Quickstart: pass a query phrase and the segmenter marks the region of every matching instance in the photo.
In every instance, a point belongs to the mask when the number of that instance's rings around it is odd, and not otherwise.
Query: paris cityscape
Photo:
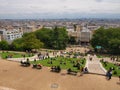
[[[11,0],[0,0],[0,62],[0,90],[119,90],[120,88],[120,10],[120,0],[58,0]]]

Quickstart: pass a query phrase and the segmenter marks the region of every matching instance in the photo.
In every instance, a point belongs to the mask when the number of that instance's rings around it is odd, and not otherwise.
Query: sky
[[[54,19],[59,18],[120,18],[120,0],[0,0],[0,19],[29,19],[46,18],[50,18]]]

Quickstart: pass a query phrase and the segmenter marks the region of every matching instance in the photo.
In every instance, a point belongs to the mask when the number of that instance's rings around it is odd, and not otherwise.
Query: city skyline
[[[55,19],[60,18],[114,18],[112,19],[119,18],[120,20],[120,1],[118,0],[84,0],[19,0],[21,1],[17,0],[0,0],[0,19],[31,19],[46,18],[50,19],[55,18]]]

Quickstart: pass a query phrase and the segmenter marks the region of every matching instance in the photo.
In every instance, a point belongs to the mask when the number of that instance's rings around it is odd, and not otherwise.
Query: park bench
[[[55,67],[57,66],[53,67],[52,65],[51,70],[53,72],[57,72],[58,74],[61,70],[61,68],[59,66]]]
[[[42,69],[42,65],[38,64],[33,64],[33,68],[40,69]]]
[[[77,75],[77,71],[74,71],[69,68],[67,71],[67,74],[73,75]]]
[[[27,67],[30,66],[30,62],[25,62],[21,61],[20,64],[21,62],[21,66]]]

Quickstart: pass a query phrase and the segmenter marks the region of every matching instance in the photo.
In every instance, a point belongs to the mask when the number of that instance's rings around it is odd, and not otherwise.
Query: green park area
[[[107,62],[105,62],[101,61],[101,62],[103,66],[106,70],[109,70],[110,68],[113,69],[113,73],[112,71],[113,76],[120,76],[120,64],[115,64]]]
[[[84,67],[86,62],[86,60],[82,58],[80,59],[81,58],[77,59],[79,58],[74,58],[60,57],[57,57],[53,58],[48,58],[43,60],[35,61],[30,62],[33,64],[43,64],[41,65],[49,67],[56,66],[61,66],[59,67],[63,69],[67,69],[71,68],[71,70],[79,72],[81,67]]]
[[[19,53],[15,52],[17,53],[13,52],[3,51],[5,52],[0,52],[0,56],[4,59],[9,58],[16,58],[29,57],[33,56],[33,54],[29,53]]]
[[[105,58],[110,58],[110,55],[108,54],[109,55],[105,54],[106,55],[102,54],[96,54],[97,58],[102,58],[100,59]]]
[[[104,58],[106,56],[98,55],[96,56],[99,58]]]

